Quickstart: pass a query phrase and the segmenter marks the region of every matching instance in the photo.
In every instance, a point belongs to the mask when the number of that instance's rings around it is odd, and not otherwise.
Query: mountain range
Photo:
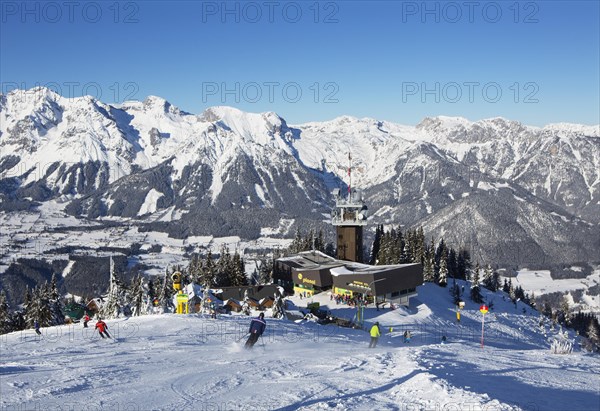
[[[368,118],[340,117],[330,121],[290,125],[276,113],[247,113],[231,107],[211,107],[198,115],[185,112],[158,96],[112,106],[91,97],[65,98],[43,87],[0,94],[0,212],[26,211],[48,201],[64,203],[66,212],[80,219],[109,219],[139,226],[141,230],[163,231],[176,238],[198,235],[259,237],[263,228],[279,229],[283,220],[295,221],[279,234],[291,237],[297,227],[321,226],[333,232],[327,221],[333,202],[330,189],[337,187],[347,190],[349,165],[352,170],[352,188],[360,190],[370,209],[369,226],[372,232],[377,223],[411,228],[422,225],[428,235],[471,250],[474,260],[510,267],[540,267],[600,262],[600,127],[558,123],[536,128],[498,117],[474,122],[458,117],[429,117],[412,127]]]

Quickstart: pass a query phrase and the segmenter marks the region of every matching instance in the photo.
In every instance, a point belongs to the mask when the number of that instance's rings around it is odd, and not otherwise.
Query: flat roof
[[[338,266],[344,264],[344,262],[336,259],[321,252],[316,250],[314,251],[305,251],[292,256],[280,258],[276,261],[285,262],[294,268],[308,268],[312,269],[327,268]]]
[[[375,266],[351,262],[346,264],[341,267],[332,268],[330,271],[333,276],[345,275],[360,274],[370,274],[395,270],[401,268],[412,266],[419,265],[418,263],[404,264]]]
[[[343,260],[339,260],[315,250],[302,252],[291,256],[279,258],[277,261],[285,262],[294,269],[307,269],[314,270],[329,269],[332,276],[358,274],[371,274],[389,271],[411,266],[420,265],[417,263],[389,265],[379,265],[375,266],[366,264]]]

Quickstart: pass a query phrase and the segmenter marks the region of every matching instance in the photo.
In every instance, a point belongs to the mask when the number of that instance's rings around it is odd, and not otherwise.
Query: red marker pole
[[[481,343],[481,347],[483,350],[484,346],[484,325],[485,313],[486,315],[488,311],[488,307],[486,305],[482,305],[481,307],[480,305],[480,311],[482,314],[482,326]]]
[[[484,323],[485,315],[483,315],[482,318],[482,326],[481,343],[481,347],[483,350],[484,346]]]

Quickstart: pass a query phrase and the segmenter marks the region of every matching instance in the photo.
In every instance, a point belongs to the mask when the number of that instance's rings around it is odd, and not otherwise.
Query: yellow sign
[[[176,310],[177,314],[186,314],[189,312],[188,309],[188,304],[189,298],[188,294],[186,294],[180,291],[176,296],[177,304]]]
[[[316,285],[316,281],[314,280],[304,278],[303,280],[302,278],[302,282],[305,283],[309,284]]]
[[[299,273],[298,275],[298,279],[301,280],[302,280],[303,276],[302,273]]]

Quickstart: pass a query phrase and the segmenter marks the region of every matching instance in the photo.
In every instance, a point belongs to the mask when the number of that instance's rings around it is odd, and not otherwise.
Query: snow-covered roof
[[[375,266],[357,263],[350,263],[343,266],[344,267],[332,268],[330,271],[332,275],[360,274],[366,274],[371,273],[391,271],[400,268],[419,265],[415,263],[409,264],[383,265],[379,265]]]
[[[295,268],[311,269],[328,268],[334,266],[344,265],[344,261],[338,260],[328,255],[316,250],[312,251],[306,251],[287,257],[279,258],[278,261],[292,263],[291,265]]]

